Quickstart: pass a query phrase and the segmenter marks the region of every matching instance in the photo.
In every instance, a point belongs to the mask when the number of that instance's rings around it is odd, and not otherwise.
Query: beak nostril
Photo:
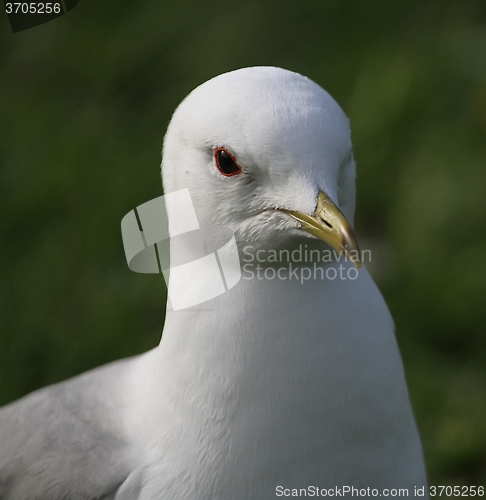
[[[359,254],[359,248],[353,231],[351,227],[343,214],[340,210],[324,192],[319,192],[317,207],[312,216],[302,212],[282,209],[301,224],[301,229],[324,241],[340,252],[344,252],[345,257],[352,261],[358,270],[361,266]]]

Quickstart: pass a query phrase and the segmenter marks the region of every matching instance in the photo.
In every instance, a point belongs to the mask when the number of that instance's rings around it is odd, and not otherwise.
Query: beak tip
[[[350,260],[357,270],[360,270],[362,266],[362,263],[360,258],[359,255],[354,255],[348,251],[343,252],[345,253],[344,254],[345,258]],[[354,254],[354,250],[353,248],[353,252]]]
[[[346,258],[351,261],[358,271],[361,269],[361,263],[359,247],[352,228],[341,211],[324,192],[321,191],[318,196],[317,206],[313,215],[309,215],[299,211],[283,210],[300,223],[303,230],[324,241]]]

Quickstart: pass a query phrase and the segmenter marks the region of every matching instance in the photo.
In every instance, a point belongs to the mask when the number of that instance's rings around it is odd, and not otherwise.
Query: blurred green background
[[[486,5],[484,0],[367,2],[359,0],[210,2],[102,1],[83,0],[71,12],[55,21],[12,35],[5,14],[0,15],[0,404],[108,361],[144,351],[157,344],[163,322],[165,287],[160,276],[134,274],[127,269],[120,233],[120,219],[134,207],[161,194],[159,166],[162,139],[173,109],[193,87],[220,73],[247,65],[277,65],[305,74],[330,91],[351,119],[358,170],[357,235],[372,252],[371,268],[395,319],[412,399],[423,442],[431,484],[485,484],[486,472],[486,230]]]

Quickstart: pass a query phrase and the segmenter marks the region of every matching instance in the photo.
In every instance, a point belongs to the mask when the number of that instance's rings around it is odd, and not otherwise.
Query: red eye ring
[[[215,164],[221,174],[227,177],[230,177],[239,174],[242,170],[236,161],[234,157],[227,149],[223,147],[218,147],[214,152],[214,156]]]

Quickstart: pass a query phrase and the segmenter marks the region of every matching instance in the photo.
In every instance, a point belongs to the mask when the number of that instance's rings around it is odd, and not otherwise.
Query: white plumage
[[[305,281],[286,279],[243,279],[232,289],[200,307],[168,312],[160,346],[144,355],[107,366],[30,395],[0,411],[0,495],[1,499],[60,498],[170,499],[273,499],[278,488],[334,487],[409,488],[409,496],[426,483],[421,447],[409,400],[391,315],[365,267],[355,279],[312,279]],[[317,220],[318,193],[323,193],[336,204],[335,211],[344,225],[344,217],[352,224],[355,205],[355,171],[348,121],[336,102],[320,87],[305,77],[282,69],[263,67],[238,70],[215,78],[195,89],[176,110],[165,138],[162,170],[165,193],[189,188],[200,226],[223,225],[234,231],[240,252],[245,246],[262,255],[272,249],[329,248],[295,217],[305,214]],[[214,152],[224,147],[235,159],[242,173],[225,177],[217,168]],[[337,263],[319,263],[324,271]],[[353,244],[353,237],[348,235],[342,244]],[[261,267],[277,265],[264,261]]]

